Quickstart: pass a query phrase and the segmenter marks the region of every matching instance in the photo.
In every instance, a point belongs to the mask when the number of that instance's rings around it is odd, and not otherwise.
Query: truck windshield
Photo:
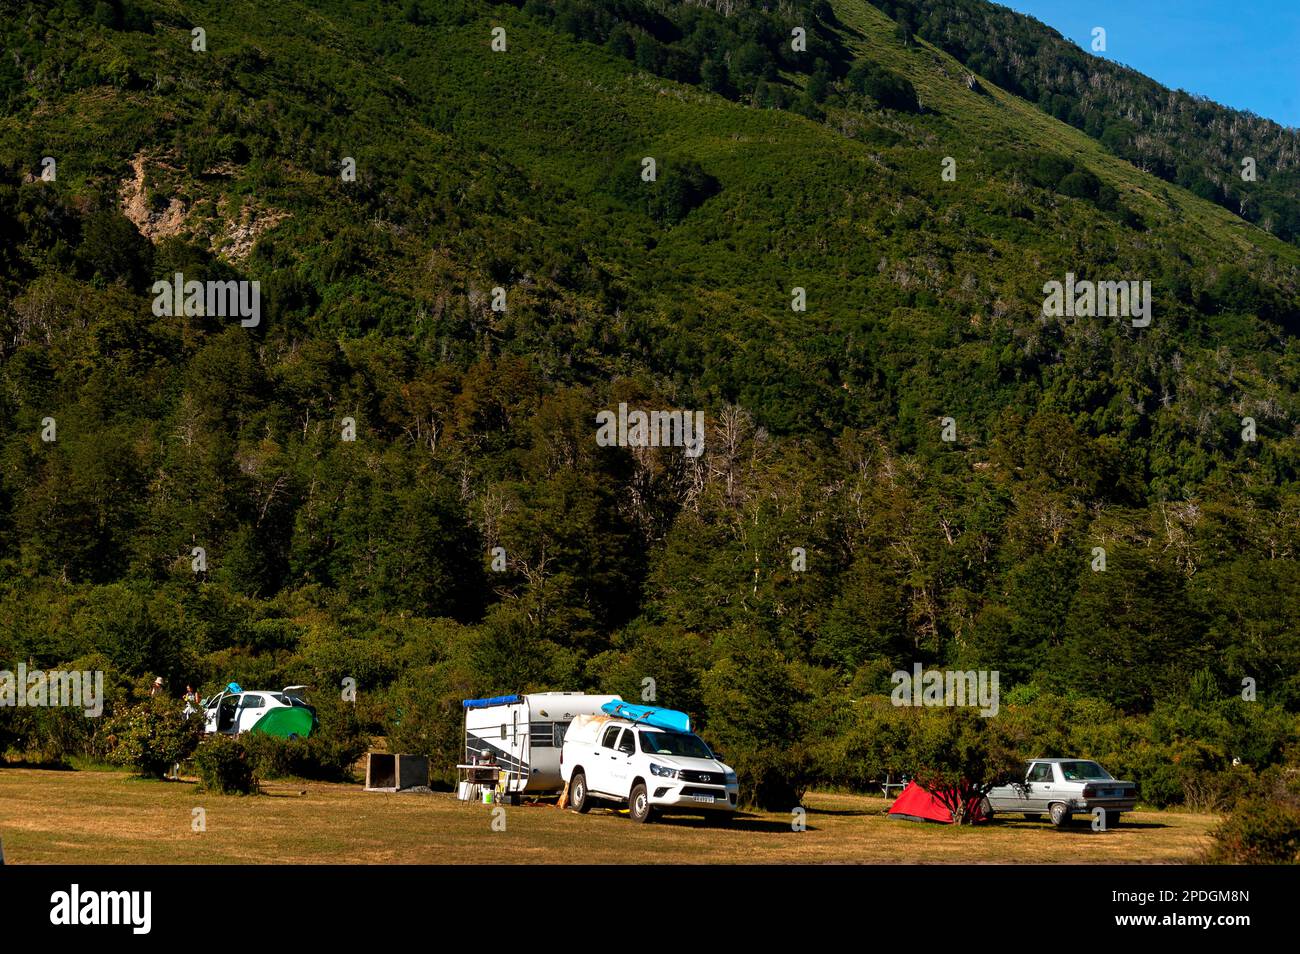
[[[713,758],[707,746],[697,737],[689,734],[654,731],[643,731],[639,733],[642,753],[705,759]]]
[[[1074,761],[1061,763],[1063,778],[1068,781],[1091,780],[1109,780],[1113,777],[1097,763],[1090,761]]]

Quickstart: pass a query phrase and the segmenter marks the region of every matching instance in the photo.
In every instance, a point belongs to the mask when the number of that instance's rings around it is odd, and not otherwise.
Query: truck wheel
[[[591,806],[584,773],[580,769],[571,776],[569,806],[578,813],[587,813]]]
[[[1117,811],[1105,811],[1105,825],[1107,830],[1111,830],[1119,825],[1122,813]]]
[[[1072,820],[1072,814],[1064,803],[1051,803],[1050,810],[1050,819],[1053,826],[1060,828],[1069,824]]]
[[[1040,813],[1023,813],[1024,819],[1031,821],[1037,821],[1041,820],[1042,816]]]
[[[639,823],[645,823],[652,820],[653,812],[648,799],[648,794],[645,784],[638,782],[631,790],[628,801],[629,812],[633,821]]]

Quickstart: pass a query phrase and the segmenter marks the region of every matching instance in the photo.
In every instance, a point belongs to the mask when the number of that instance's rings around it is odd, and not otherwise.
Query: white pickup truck
[[[586,813],[597,799],[626,805],[634,822],[647,823],[659,812],[706,812],[724,820],[736,810],[738,795],[737,773],[717,759],[702,740],[690,733],[669,731],[617,718],[578,717],[566,733],[561,754],[561,776],[568,786],[568,803],[576,812]]]

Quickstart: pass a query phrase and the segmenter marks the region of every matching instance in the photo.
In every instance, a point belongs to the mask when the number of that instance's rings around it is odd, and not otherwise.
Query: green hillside
[[[173,687],[315,685],[331,732],[392,734],[394,745],[454,757],[461,697],[546,688],[599,688],[688,709],[772,804],[810,780],[858,786],[879,767],[862,749],[882,714],[848,701],[888,697],[890,671],[914,664],[996,669],[1031,749],[1050,731],[1180,801],[1187,773],[1218,773],[1234,755],[1262,768],[1294,746],[1300,695],[1300,399],[1300,249],[1174,183],[1141,171],[1097,139],[994,84],[864,1],[735,5],[731,16],[682,3],[196,2],[32,3],[0,28],[0,620],[0,657],[49,666],[89,658],[111,669],[119,703],[156,673]],[[617,405],[705,412],[705,452],[599,446],[594,415]],[[261,321],[154,315],[152,285],[180,271],[187,279],[260,281]],[[1045,282],[1150,281],[1153,320],[1044,316]],[[0,715],[0,752],[101,745],[84,726],[54,733],[30,713]],[[345,677],[361,686],[355,711],[329,699]],[[791,24],[807,28],[808,52],[788,50]],[[1240,701],[1243,678],[1256,680],[1262,706]]]
[[[1042,23],[1000,5],[979,0],[879,0],[874,5],[897,21],[904,34],[916,34],[954,56],[976,73],[1037,105],[1040,110],[1087,133],[1112,153],[1165,180],[1176,183],[1289,242],[1300,238],[1300,152],[1300,132],[1251,113],[1230,109],[1181,90],[1171,90],[1100,53],[1087,53]],[[1242,175],[1249,157],[1254,175]]]

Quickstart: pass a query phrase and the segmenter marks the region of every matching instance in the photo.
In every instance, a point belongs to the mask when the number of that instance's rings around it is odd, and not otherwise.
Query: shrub
[[[846,77],[849,87],[873,99],[883,108],[912,113],[920,113],[919,99],[914,87],[907,79],[879,65],[864,60],[858,62],[850,71]]]
[[[238,738],[259,779],[281,778],[298,776],[309,777],[313,774],[309,768],[308,739],[284,739],[267,735],[250,733]]]
[[[773,747],[763,747],[732,752],[724,752],[720,755],[736,771],[741,799],[744,804],[775,810],[784,811],[800,804],[807,788],[805,762],[798,751]]]
[[[323,780],[348,781],[352,779],[351,767],[369,747],[370,738],[358,717],[355,705],[341,701],[337,695],[322,694],[312,700],[318,716],[318,727],[306,741],[306,759],[300,766],[300,774]]]
[[[200,719],[186,719],[173,700],[158,697],[136,705],[113,717],[106,726],[109,762],[133,766],[142,776],[161,778],[173,764],[189,757],[197,745],[202,731]]]
[[[19,746],[22,740],[22,736],[18,718],[13,714],[19,711],[15,708],[5,707],[0,710],[0,763],[2,763],[8,750]]]
[[[641,179],[641,160],[630,160],[620,164],[608,180],[608,190],[631,207],[639,209],[662,226],[676,225],[685,219],[688,214],[721,191],[721,183],[692,159],[668,159],[659,164],[654,182],[646,182]]]
[[[1258,775],[1242,773],[1241,790],[1244,794],[1239,797],[1229,817],[1211,832],[1212,843],[1205,856],[1208,862],[1230,864],[1300,864],[1300,770],[1275,766],[1265,770]]]
[[[199,778],[200,789],[221,794],[250,794],[257,791],[257,774],[255,760],[250,754],[244,738],[221,735],[214,735],[204,740],[198,747],[194,756],[194,762]]]
[[[1077,170],[1064,176],[1058,183],[1057,190],[1068,197],[1087,199],[1094,199],[1098,197],[1101,184],[1096,176],[1085,170]]]
[[[1281,802],[1260,798],[1251,798],[1242,802],[1228,819],[1212,832],[1213,843],[1206,858],[1212,863],[1231,864],[1300,864],[1300,806],[1290,802]]]
[[[351,781],[351,767],[368,746],[363,736],[351,734],[340,735],[328,734],[314,735],[306,739],[286,739],[260,734],[247,734],[239,739],[260,779],[294,777],[331,781]]]
[[[1180,803],[1184,796],[1184,780],[1182,770],[1176,765],[1165,762],[1152,766],[1148,773],[1140,774],[1135,773],[1141,799],[1148,804],[1161,809]]]
[[[48,765],[65,765],[70,757],[84,754],[89,750],[94,724],[79,708],[50,707],[31,710],[31,728],[25,760]]]
[[[353,779],[352,766],[369,747],[368,738],[358,732],[349,731],[345,733],[324,733],[306,740],[307,759],[300,773],[312,778],[331,781],[349,781]]]
[[[1254,775],[1246,766],[1217,771],[1188,772],[1183,781],[1183,802],[1188,808],[1198,811],[1219,812],[1232,810],[1237,803],[1249,795],[1256,780]]]

